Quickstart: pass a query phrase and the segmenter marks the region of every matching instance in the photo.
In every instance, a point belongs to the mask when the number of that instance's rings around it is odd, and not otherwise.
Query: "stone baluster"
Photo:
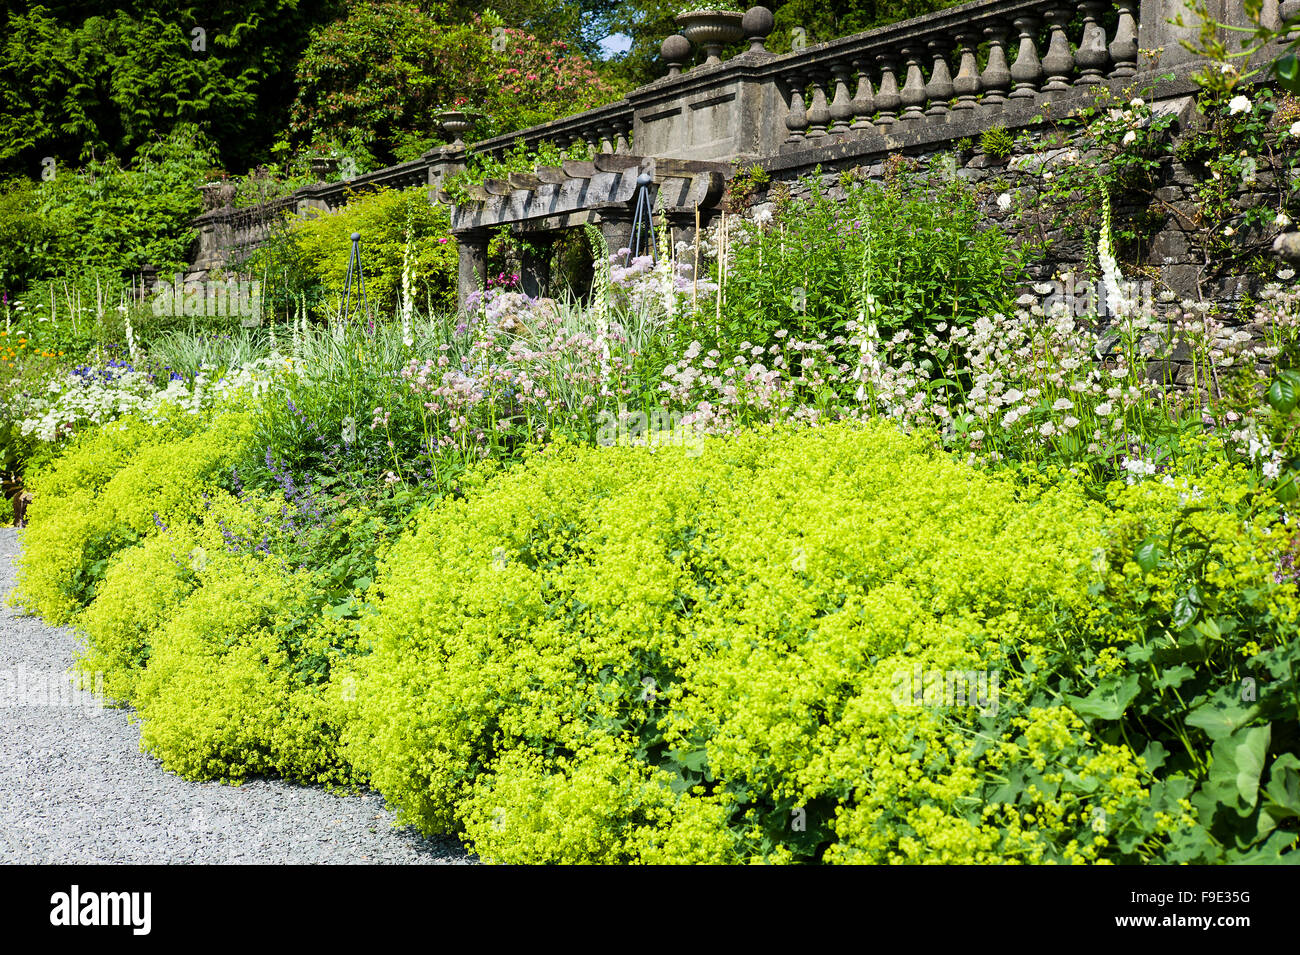
[[[924,88],[929,102],[929,108],[925,111],[925,115],[940,120],[946,119],[951,109],[950,102],[954,95],[954,85],[950,71],[948,59],[951,48],[949,41],[943,38],[935,38],[928,41],[927,45],[932,59],[932,67],[930,79]]]
[[[1115,0],[1119,11],[1119,17],[1116,34],[1109,47],[1109,54],[1115,65],[1111,75],[1118,78],[1131,76],[1136,73],[1138,46],[1138,37],[1136,20],[1138,12],[1138,0]]]
[[[1280,5],[1279,12],[1284,22],[1296,17],[1300,17],[1300,0],[1284,0]],[[1300,21],[1297,21],[1288,34],[1286,39],[1290,41],[1300,40]]]
[[[806,133],[806,139],[819,139],[826,136],[830,117],[826,91],[827,84],[825,76],[819,72],[813,72],[810,78],[810,84],[813,90],[811,104],[807,114],[809,127]]]
[[[871,118],[875,110],[875,105],[868,60],[863,57],[853,59],[853,66],[858,75],[857,89],[852,102],[854,118],[850,128],[856,130],[872,128]]]
[[[631,144],[629,138],[632,128],[632,123],[628,120],[618,120],[616,126],[615,153],[620,155],[629,154],[631,151]]]
[[[1046,10],[1046,18],[1050,33],[1049,49],[1042,60],[1042,67],[1048,79],[1043,87],[1044,92],[1055,93],[1068,91],[1074,66],[1074,60],[1066,30],[1073,15],[1073,8],[1063,4]]]
[[[896,123],[901,102],[896,75],[897,61],[891,53],[877,55],[882,77],[875,98],[875,104],[879,112],[875,123],[884,131]]]
[[[1084,17],[1084,27],[1082,39],[1075,56],[1075,60],[1080,72],[1077,82],[1084,85],[1094,85],[1103,82],[1105,70],[1110,59],[1106,46],[1105,32],[1098,19],[1107,5],[1101,0],[1082,0],[1078,6]]]
[[[601,123],[596,127],[598,138],[598,152],[605,154],[612,154],[614,151],[613,136],[614,130],[612,124],[608,123]]]
[[[785,119],[785,124],[790,133],[784,142],[789,143],[798,143],[806,138],[806,133],[809,123],[804,100],[804,85],[807,76],[797,72],[791,74],[789,79],[790,89],[790,107]]]
[[[923,108],[926,102],[926,95],[920,59],[923,48],[918,45],[909,45],[902,50],[906,66],[906,80],[900,92],[901,101],[904,108],[902,120],[906,122],[921,121],[924,117]]]
[[[964,115],[975,107],[980,85],[976,52],[978,44],[978,35],[968,30],[957,35],[956,39],[960,56],[958,72],[953,81],[953,90],[957,98],[954,111]]]
[[[1022,16],[1014,19],[1014,25],[1019,35],[1019,47],[1016,59],[1010,70],[1015,85],[1009,99],[1016,100],[1028,99],[1032,101],[1035,96],[1043,75],[1043,71],[1036,47],[1037,18],[1032,16]]]
[[[854,109],[848,86],[852,75],[852,67],[848,61],[836,61],[831,67],[834,83],[834,95],[828,111],[832,122],[829,132],[833,135],[846,134],[850,128],[850,122],[854,114]]]
[[[998,109],[1005,103],[1012,79],[1007,61],[1005,48],[1007,33],[1005,25],[1001,23],[995,23],[982,30],[990,46],[986,66],[981,76],[981,85],[984,90],[983,105]]]

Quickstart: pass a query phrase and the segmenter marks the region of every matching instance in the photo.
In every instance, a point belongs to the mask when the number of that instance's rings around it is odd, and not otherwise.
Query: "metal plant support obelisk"
[[[350,235],[352,244],[345,277],[345,286],[342,307],[342,321],[346,325],[350,317],[351,287],[354,274],[357,276],[359,288],[361,307],[367,318],[369,318],[368,303],[366,297],[360,247],[360,232],[355,232]]]
[[[637,177],[637,187],[634,212],[629,241],[628,258],[625,265],[642,255],[649,254],[652,259],[652,263],[657,264],[657,252],[654,232],[653,217],[649,195],[649,188],[654,179],[650,175],[643,173]]]

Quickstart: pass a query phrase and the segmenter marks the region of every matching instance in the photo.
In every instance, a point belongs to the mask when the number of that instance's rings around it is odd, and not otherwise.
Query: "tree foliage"
[[[311,26],[331,19],[342,6],[340,0],[300,5],[297,0],[230,0],[221,4],[200,5],[162,0],[111,3],[53,2],[29,6],[5,1],[0,11],[0,174],[38,176],[47,157],[64,166],[110,154],[127,161],[143,144],[187,123],[197,123],[221,145],[223,162],[232,168],[246,166],[267,144],[287,112],[289,83],[295,60],[306,44]]]
[[[439,133],[435,117],[441,107],[476,110],[477,118],[471,138],[481,138],[538,124],[616,98],[620,89],[600,78],[589,61],[560,40],[544,40],[513,26],[495,14],[471,15],[463,22],[448,22],[452,10],[425,10],[412,3],[385,1],[354,6],[349,16],[317,32],[299,64],[289,135],[296,143],[320,146],[358,141],[383,162],[397,158],[399,148],[449,141]]]

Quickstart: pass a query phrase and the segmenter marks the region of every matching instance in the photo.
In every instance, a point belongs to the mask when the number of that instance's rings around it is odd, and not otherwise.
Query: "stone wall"
[[[1095,274],[1097,229],[1101,213],[1081,222],[1045,197],[1046,176],[1059,176],[1066,165],[1090,158],[1076,135],[1052,141],[1062,130],[1051,122],[1030,122],[1007,127],[1017,142],[1006,157],[990,156],[981,149],[979,129],[973,126],[968,135],[886,151],[843,150],[791,161],[761,163],[772,180],[746,200],[742,214],[749,218],[773,211],[776,195],[807,199],[815,183],[831,199],[843,197],[846,180],[883,183],[893,175],[928,175],[954,177],[970,185],[987,220],[1005,230],[1018,245],[1049,243],[1045,256],[1031,260],[1028,271],[1032,281],[1052,280],[1063,273]],[[1234,269],[1209,260],[1197,243],[1198,206],[1195,190],[1201,173],[1170,157],[1151,182],[1113,197],[1112,221],[1115,231],[1132,222],[1143,222],[1144,240],[1119,244],[1119,257],[1127,275],[1153,282],[1156,290],[1172,293],[1180,299],[1211,301],[1228,308],[1257,291],[1268,278],[1261,270]],[[1154,112],[1176,116],[1171,132],[1174,144],[1196,134],[1201,124],[1194,96],[1188,91],[1154,103]],[[1243,209],[1269,197],[1273,171],[1262,165],[1254,183],[1239,185],[1234,204]],[[1242,233],[1242,243],[1260,238],[1259,230]]]

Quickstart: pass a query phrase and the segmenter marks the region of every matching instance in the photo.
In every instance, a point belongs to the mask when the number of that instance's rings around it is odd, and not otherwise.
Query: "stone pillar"
[[[1182,40],[1196,41],[1199,31],[1199,21],[1193,8],[1195,0],[1141,0],[1138,39],[1138,45],[1141,50],[1163,49],[1158,65],[1160,70],[1194,60],[1196,56],[1181,45]],[[1219,22],[1234,22],[1242,18],[1240,0],[1206,0],[1207,11]],[[1139,56],[1138,71],[1154,68],[1148,58]],[[1178,26],[1167,21],[1177,19],[1181,14],[1183,26]]]
[[[550,296],[552,250],[555,237],[552,233],[525,233],[521,238],[522,247],[520,276],[522,293],[534,298]]]
[[[458,306],[464,308],[470,295],[485,287],[487,275],[487,254],[489,238],[488,232],[480,230],[466,230],[455,235],[458,246]]]
[[[630,209],[603,209],[598,214],[598,225],[611,255],[618,254],[621,250],[629,247],[632,235],[632,215]]]
[[[466,165],[466,158],[464,149],[453,149],[447,145],[426,153],[422,158],[428,163],[428,171],[427,180],[430,202],[436,204],[438,200],[438,194],[444,186],[446,179],[455,174],[464,170]]]

